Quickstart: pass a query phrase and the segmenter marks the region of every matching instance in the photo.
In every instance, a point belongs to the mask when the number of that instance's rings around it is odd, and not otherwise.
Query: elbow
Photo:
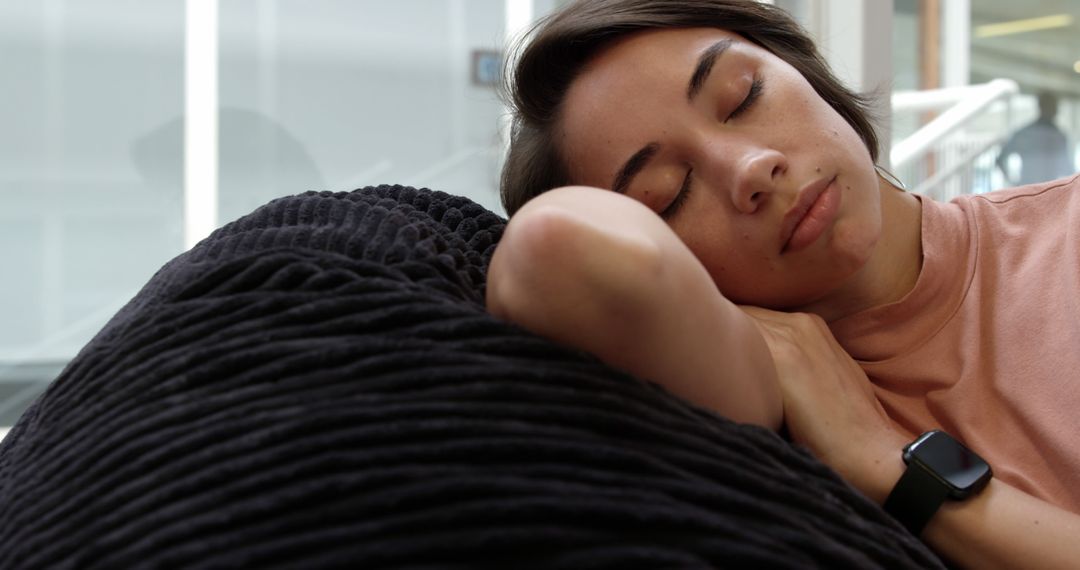
[[[551,286],[551,272],[565,273],[568,267],[559,263],[563,260],[561,254],[570,249],[569,238],[574,229],[560,212],[544,208],[532,208],[519,213],[510,220],[498,245],[488,270],[486,303],[489,311],[496,316],[512,322],[520,321],[519,316],[535,304],[528,301],[545,298],[545,293],[555,293],[544,289]]]
[[[629,227],[624,231],[606,224],[598,224],[588,210],[565,202],[565,197],[552,190],[551,196],[543,195],[528,204],[511,219],[494,254],[487,277],[487,308],[493,315],[562,342],[573,327],[609,321],[616,316],[624,317],[648,295],[647,288],[656,280],[649,278],[664,269],[661,248],[646,235]]]

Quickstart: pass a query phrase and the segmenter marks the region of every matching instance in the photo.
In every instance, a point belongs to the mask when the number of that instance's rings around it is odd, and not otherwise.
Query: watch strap
[[[949,488],[915,461],[909,463],[905,471],[884,503],[884,510],[900,522],[915,536],[919,536],[927,523],[949,496]]]

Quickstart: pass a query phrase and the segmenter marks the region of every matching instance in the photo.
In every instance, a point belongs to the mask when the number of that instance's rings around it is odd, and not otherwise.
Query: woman
[[[1080,336],[1074,292],[1080,289],[1080,197],[1073,179],[943,204],[903,192],[876,172],[877,142],[862,100],[834,79],[804,32],[779,9],[745,0],[595,0],[574,3],[540,25],[520,54],[512,81],[515,127],[502,182],[504,204],[513,216],[489,270],[488,306],[492,312],[543,335],[584,350],[726,416],[776,429],[783,422],[790,434],[871,498],[883,504],[906,470],[899,451],[922,431],[943,427],[983,455],[995,470],[987,487],[968,500],[945,503],[931,516],[920,536],[944,556],[964,566],[1066,566],[1080,559],[1080,456],[1080,424],[1067,375],[1080,367],[1080,357],[1069,349]],[[1036,323],[1048,332],[1044,338],[1028,333]]]

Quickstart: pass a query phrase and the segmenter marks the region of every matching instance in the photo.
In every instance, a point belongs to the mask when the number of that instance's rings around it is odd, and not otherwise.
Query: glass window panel
[[[131,0],[0,2],[0,88],[5,103],[0,111],[0,247],[6,269],[0,288],[0,424],[5,426],[133,293],[167,260],[181,251],[181,132],[166,128],[181,115],[183,107],[183,3]]]
[[[502,48],[504,15],[502,0],[406,0],[396,1],[313,0],[301,3],[263,0],[246,0],[221,3],[220,220],[228,221],[273,197],[308,190],[349,190],[369,184],[396,183],[429,187],[469,197],[498,212],[496,184],[501,147],[498,138],[498,121],[503,109],[492,86],[473,84],[471,67],[474,53]]]

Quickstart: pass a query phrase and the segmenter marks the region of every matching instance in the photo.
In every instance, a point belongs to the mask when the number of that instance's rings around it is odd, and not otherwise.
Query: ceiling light
[[[1079,60],[1074,63],[1073,68],[1076,73],[1080,73],[1080,60]]]
[[[1058,28],[1067,27],[1073,23],[1074,17],[1068,13],[1055,15],[977,26],[974,34],[978,38],[985,38]]]

